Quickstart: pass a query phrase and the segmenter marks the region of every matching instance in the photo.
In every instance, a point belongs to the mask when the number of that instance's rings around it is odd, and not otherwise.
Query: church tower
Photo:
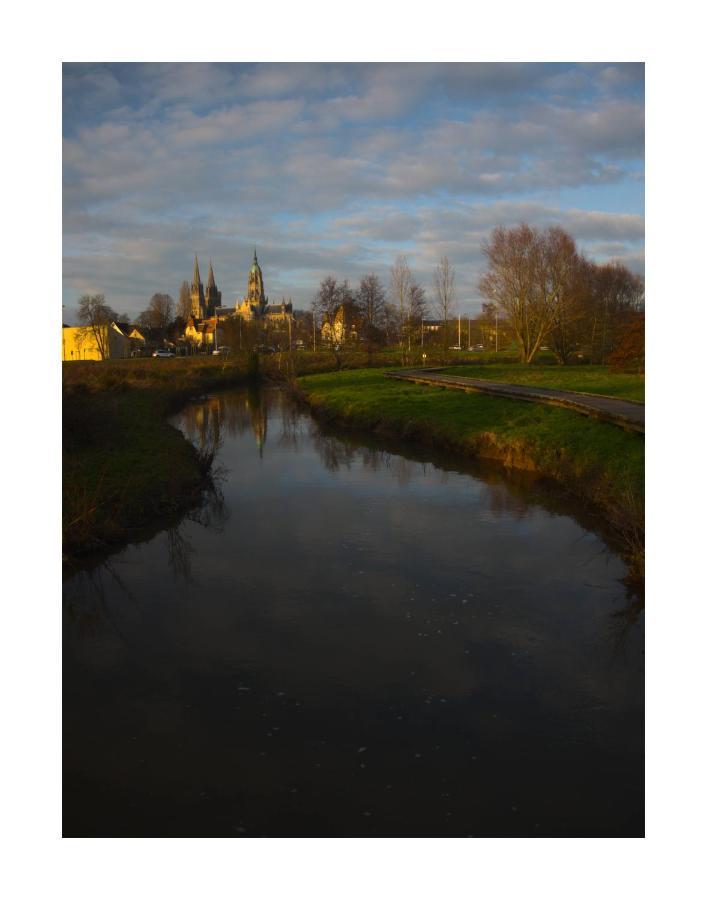
[[[215,315],[215,309],[221,305],[221,300],[222,294],[217,288],[215,281],[211,260],[210,262],[205,297],[206,314],[209,318]]]
[[[194,318],[203,319],[206,311],[205,306],[205,301],[203,285],[200,279],[200,276],[197,256],[195,256],[194,268],[190,294],[191,302],[191,314]]]
[[[253,262],[249,273],[247,294],[245,299],[248,304],[256,307],[258,312],[262,312],[267,302],[265,297],[264,290],[262,271],[258,263],[256,250],[254,250]]]

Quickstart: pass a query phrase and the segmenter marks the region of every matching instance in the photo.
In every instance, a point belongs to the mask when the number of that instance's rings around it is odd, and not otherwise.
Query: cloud
[[[420,279],[428,278],[441,250],[453,257],[467,302],[475,304],[482,240],[495,225],[524,221],[565,226],[589,254],[615,252],[635,266],[642,265],[643,66],[620,64],[171,64],[65,65],[64,70],[64,193],[65,303],[90,286],[109,295],[112,303],[137,315],[155,290],[176,291],[183,277],[189,277],[192,254],[211,255],[226,297],[240,294],[253,242],[260,246],[272,295],[292,295],[297,304],[307,304],[319,278],[330,272],[354,279],[375,266],[385,270],[397,249],[405,249],[418,266]],[[624,211],[605,211],[601,203],[613,192],[629,200]]]

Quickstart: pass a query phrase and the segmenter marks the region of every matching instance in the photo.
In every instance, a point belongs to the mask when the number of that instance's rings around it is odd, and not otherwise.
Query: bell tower
[[[264,286],[262,272],[257,259],[257,253],[254,248],[254,255],[248,278],[248,286],[246,298],[247,303],[257,307],[258,311],[262,312],[267,302],[264,292]]]
[[[206,315],[210,317],[214,315],[216,307],[220,306],[222,294],[217,288],[215,281],[212,264],[210,260],[205,297]]]
[[[192,280],[190,293],[191,303],[191,315],[195,318],[203,319],[205,316],[205,301],[203,285],[200,279],[198,262],[198,258],[195,254],[195,260]]]

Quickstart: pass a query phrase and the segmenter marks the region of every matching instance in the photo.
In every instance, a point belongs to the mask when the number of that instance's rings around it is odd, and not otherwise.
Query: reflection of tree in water
[[[315,425],[310,431],[310,437],[313,445],[326,469],[333,472],[337,471],[343,467],[350,469],[358,454],[358,449],[341,441],[337,438],[323,433]]]
[[[68,618],[80,636],[91,636],[97,634],[105,621],[109,621],[120,638],[127,644],[127,640],[118,626],[108,604],[108,590],[106,582],[111,580],[118,588],[121,596],[136,603],[136,599],[109,559],[89,569],[81,570],[72,576],[70,593],[65,597],[65,607]]]
[[[213,475],[210,483],[204,491],[202,503],[190,511],[185,518],[203,527],[218,532],[222,531],[230,515],[224,496],[218,484],[223,477],[222,470],[217,470]]]
[[[187,582],[191,582],[191,558],[194,552],[193,546],[186,537],[179,526],[165,530],[168,550],[168,562],[169,566],[176,578],[180,578]]]
[[[614,647],[617,652],[625,652],[629,636],[633,628],[643,617],[645,605],[645,598],[642,590],[629,583],[626,586],[628,602],[623,608],[612,614],[611,625]]]
[[[303,418],[299,409],[295,403],[283,402],[282,394],[280,395],[278,411],[280,415],[281,427],[281,431],[278,441],[278,446],[292,449],[296,451],[299,445],[300,427]]]
[[[501,518],[509,515],[518,520],[525,518],[532,505],[525,494],[517,489],[512,493],[507,484],[499,478],[495,484],[487,479],[484,488],[484,493],[487,507],[495,518]]]
[[[323,431],[314,421],[310,427],[309,436],[325,467],[332,472],[344,466],[349,469],[355,461],[360,461],[364,468],[373,472],[387,470],[395,477],[399,485],[403,487],[413,482],[416,476],[427,477],[433,472],[439,483],[447,484],[451,475],[448,471],[423,461],[409,458],[398,453],[375,447],[352,442],[344,439],[340,436]]]

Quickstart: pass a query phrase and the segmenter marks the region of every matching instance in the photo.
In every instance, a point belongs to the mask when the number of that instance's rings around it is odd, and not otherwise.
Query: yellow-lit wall
[[[101,358],[96,341],[92,334],[79,327],[62,328],[62,360],[67,361],[92,360],[100,360]],[[128,338],[112,326],[103,326],[104,329],[108,328],[107,352],[106,357],[110,359],[130,357],[131,346]]]

